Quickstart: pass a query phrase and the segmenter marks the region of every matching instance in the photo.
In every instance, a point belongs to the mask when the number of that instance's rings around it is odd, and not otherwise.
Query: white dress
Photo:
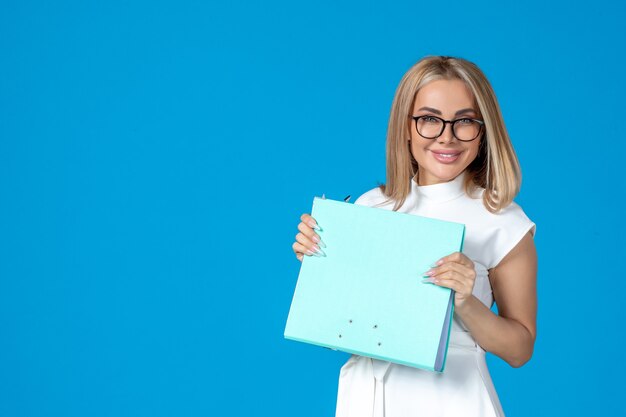
[[[352,354],[340,370],[336,417],[407,417],[416,416],[459,417],[477,417],[504,416],[502,409],[485,361],[485,351],[477,344],[460,319],[454,315],[445,370],[442,374]],[[490,308],[493,303],[492,291],[487,271],[496,266],[521,239],[528,231],[535,232],[535,225],[517,204],[513,203],[498,214],[490,213],[484,206],[482,200],[483,188],[472,198],[463,192],[464,173],[451,182],[419,187],[415,181],[411,181],[411,191],[399,212],[408,213],[466,224],[463,253],[473,260],[477,274],[472,294]],[[358,198],[355,204],[392,210],[393,202],[380,205],[386,199],[379,188],[374,188]]]

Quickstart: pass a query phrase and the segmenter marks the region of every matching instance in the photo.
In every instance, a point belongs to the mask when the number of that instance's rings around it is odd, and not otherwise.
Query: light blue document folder
[[[422,282],[423,274],[440,258],[462,249],[465,226],[461,224],[315,197],[311,214],[317,221],[322,230],[317,232],[327,247],[322,249],[327,256],[305,256],[302,262],[284,334],[285,338],[378,359],[440,372],[444,369],[453,311],[453,292],[449,289]]]

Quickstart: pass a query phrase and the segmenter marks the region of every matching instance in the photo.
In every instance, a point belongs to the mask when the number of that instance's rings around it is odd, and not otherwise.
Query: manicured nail
[[[322,256],[319,253],[319,249],[316,244],[312,247],[312,249],[307,250],[314,256],[318,256],[316,257]]]
[[[439,259],[441,260],[439,260],[434,264],[438,266],[443,264],[443,260]]]
[[[429,270],[423,274],[421,275],[431,276],[436,272],[432,269]]]
[[[319,246],[315,245],[314,245],[312,249],[312,252],[314,256],[326,256],[325,252],[320,249]]]
[[[325,243],[320,239],[318,243],[321,247],[325,248],[327,247]]]
[[[432,278],[426,278],[421,281],[423,283],[430,283],[432,284],[434,282]]]
[[[312,240],[316,243],[318,243],[320,240],[319,236],[315,235],[312,238]]]
[[[314,253],[309,249],[307,249],[305,253],[306,254],[310,256],[312,256]]]
[[[314,247],[319,257],[320,256],[326,256],[326,254],[317,246]]]

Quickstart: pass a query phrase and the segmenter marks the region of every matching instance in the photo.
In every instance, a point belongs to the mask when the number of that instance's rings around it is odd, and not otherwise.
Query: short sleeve
[[[521,240],[529,231],[534,238],[537,226],[532,222],[517,203],[513,203],[500,213],[495,215],[498,219],[496,228],[491,235],[488,244],[491,254],[488,268],[490,269],[498,265],[502,260]]]

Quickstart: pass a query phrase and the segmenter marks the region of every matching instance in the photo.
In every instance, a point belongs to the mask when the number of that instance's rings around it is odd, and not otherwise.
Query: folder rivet
[[[351,319],[350,318],[349,323],[352,323],[354,321]]]
[[[375,329],[379,326],[376,325],[374,325],[373,328]]]
[[[381,342],[378,342],[378,346],[381,346]]]
[[[342,338],[342,336],[343,335],[339,334],[339,338]]]

